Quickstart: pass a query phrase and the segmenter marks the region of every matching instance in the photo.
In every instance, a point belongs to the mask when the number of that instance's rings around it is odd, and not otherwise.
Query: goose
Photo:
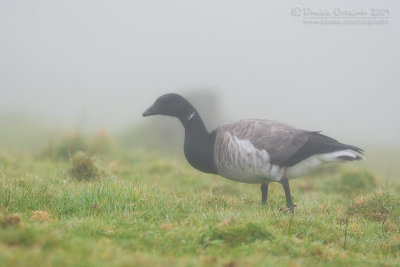
[[[197,110],[181,95],[173,93],[168,93],[157,98],[154,104],[147,109],[142,115],[143,117],[157,115],[173,116],[179,119],[185,129],[184,146],[184,155],[191,166],[203,172],[218,175],[234,181],[253,184],[261,184],[261,204],[267,204],[268,186],[270,182],[277,182],[282,185],[285,193],[287,210],[293,213],[296,206],[293,202],[288,181],[302,175],[326,163],[336,163],[348,161],[356,161],[362,159],[363,149],[354,146],[341,143],[336,140],[322,134],[318,131],[309,131],[295,128],[284,123],[263,119],[249,119],[228,123],[218,127],[214,131],[208,132]]]

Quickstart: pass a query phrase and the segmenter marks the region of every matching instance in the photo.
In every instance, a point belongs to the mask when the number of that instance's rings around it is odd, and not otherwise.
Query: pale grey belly
[[[252,173],[251,172],[241,173],[242,169],[233,169],[233,168],[229,170],[223,170],[219,172],[219,176],[220,175],[228,179],[245,183],[255,184],[275,181],[275,182],[279,181],[282,177],[281,175],[275,176],[265,175],[265,172],[257,171],[256,171]]]

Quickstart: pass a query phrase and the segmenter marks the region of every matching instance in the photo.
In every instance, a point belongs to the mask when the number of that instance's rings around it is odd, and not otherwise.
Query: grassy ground
[[[93,179],[75,179],[81,170],[71,168],[71,160],[54,156],[21,154],[0,151],[0,266],[66,266],[70,265],[79,266],[133,266],[169,265],[178,266],[275,266],[279,265],[306,266],[400,265],[400,205],[399,186],[391,181],[381,180],[362,170],[356,168],[357,164],[349,164],[344,167],[328,167],[306,177],[291,182],[292,192],[297,209],[294,216],[281,210],[285,203],[283,190],[279,184],[271,184],[268,205],[261,206],[259,186],[235,183],[216,176],[203,174],[194,170],[184,162],[141,151],[126,153],[114,151],[106,156],[95,156],[90,159],[96,168]],[[78,162],[86,159],[74,159]]]

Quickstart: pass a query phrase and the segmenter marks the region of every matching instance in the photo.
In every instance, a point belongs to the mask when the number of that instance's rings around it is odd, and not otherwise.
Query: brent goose
[[[279,122],[268,120],[255,119],[243,120],[222,125],[211,132],[208,132],[197,110],[183,97],[177,94],[169,93],[158,98],[153,105],[144,112],[142,116],[163,115],[177,117],[185,127],[184,153],[187,160],[193,167],[203,172],[220,175],[229,179],[246,183],[261,184],[262,200],[263,205],[267,202],[268,182],[278,182],[282,184],[285,192],[287,208],[293,213],[295,206],[292,201],[288,180],[301,175],[325,163],[332,163],[358,160],[362,159],[357,153],[363,154],[363,150],[354,146],[343,144],[318,132],[298,129]]]

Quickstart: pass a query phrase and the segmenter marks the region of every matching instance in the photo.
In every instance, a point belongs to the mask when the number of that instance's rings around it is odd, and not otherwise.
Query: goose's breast
[[[259,150],[248,140],[240,139],[228,132],[223,132],[217,134],[214,150],[214,159],[218,174],[229,179],[247,183],[259,183],[267,181],[279,181],[284,173],[284,168],[270,163],[270,154],[265,150]]]

